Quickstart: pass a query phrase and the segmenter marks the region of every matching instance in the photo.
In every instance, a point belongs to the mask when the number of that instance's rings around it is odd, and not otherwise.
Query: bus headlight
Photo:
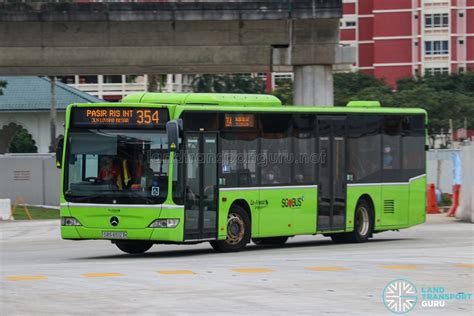
[[[148,226],[151,228],[175,228],[179,223],[179,219],[158,219],[154,221]]]
[[[61,217],[61,225],[64,226],[82,226],[82,225],[78,220],[73,217]]]

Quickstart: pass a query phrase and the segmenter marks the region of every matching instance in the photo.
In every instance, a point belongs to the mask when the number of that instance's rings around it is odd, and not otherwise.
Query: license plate
[[[128,236],[127,232],[114,232],[106,231],[102,232],[102,238],[113,239],[127,239],[128,237]]]

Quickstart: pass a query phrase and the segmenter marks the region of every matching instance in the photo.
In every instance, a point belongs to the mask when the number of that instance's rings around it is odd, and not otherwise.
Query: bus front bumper
[[[90,228],[82,226],[61,226],[61,236],[63,239],[74,240],[84,240],[88,239],[103,240],[148,240],[160,242],[160,241],[177,242],[183,242],[183,232],[181,224],[174,228],[154,228],[132,229],[120,229],[98,228]]]

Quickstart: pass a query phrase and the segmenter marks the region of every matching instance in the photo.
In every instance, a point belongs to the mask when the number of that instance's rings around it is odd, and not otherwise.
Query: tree
[[[192,83],[195,92],[204,92],[227,93],[253,93],[255,94],[264,93],[265,89],[265,82],[260,78],[242,74],[220,74],[216,75],[212,74],[201,74],[194,77]]]
[[[5,81],[1,81],[0,79],[0,95],[3,95],[3,88],[6,88],[7,84],[7,82]]]
[[[384,93],[388,87],[383,80],[376,78],[371,75],[357,72],[355,73],[349,72],[351,73],[334,73],[334,106],[345,106],[347,102],[353,99],[353,96],[367,88],[381,88]],[[371,91],[377,95],[380,93],[375,93],[376,89]]]
[[[290,79],[280,79],[277,86],[272,92],[272,94],[280,99],[284,105],[289,105],[293,104],[293,81]]]
[[[13,153],[35,153],[37,152],[37,148],[31,134],[29,134],[27,130],[23,128],[21,128],[15,133],[10,142],[8,152]]]

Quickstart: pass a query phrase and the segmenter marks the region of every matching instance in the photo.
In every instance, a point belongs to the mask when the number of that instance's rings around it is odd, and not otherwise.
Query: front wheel
[[[227,224],[227,236],[225,240],[218,240],[210,242],[211,246],[216,250],[222,252],[234,252],[239,251],[245,247],[250,240],[251,233],[250,229],[250,219],[248,213],[241,207],[237,205],[233,205],[230,210],[228,215]]]
[[[115,244],[118,248],[124,252],[131,254],[141,254],[145,252],[151,248],[153,244],[153,243],[146,241],[116,241]]]
[[[354,218],[354,228],[353,232],[336,234],[331,235],[332,240],[337,243],[359,243],[366,242],[371,236],[373,231],[374,219],[374,213],[372,208],[368,202],[362,199],[358,204],[356,210]]]

